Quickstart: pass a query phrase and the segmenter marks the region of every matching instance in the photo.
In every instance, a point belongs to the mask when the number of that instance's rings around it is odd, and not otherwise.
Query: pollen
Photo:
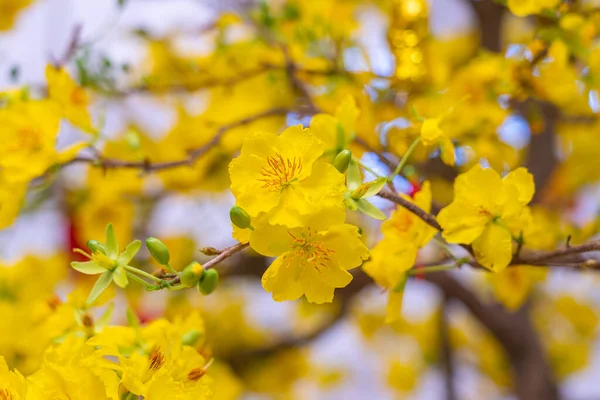
[[[321,267],[326,267],[326,264],[331,261],[331,256],[335,251],[326,247],[322,242],[317,239],[317,235],[315,231],[308,228],[308,231],[300,236],[296,236],[288,231],[288,234],[292,237],[294,249],[290,261],[294,258],[299,258],[302,263],[312,265],[319,272]]]
[[[165,356],[161,351],[160,346],[159,346],[154,349],[150,355],[149,360],[149,371],[153,372],[157,371],[165,364],[166,360]]]
[[[11,392],[8,391],[8,389],[0,389],[0,400],[13,400],[14,398]]]
[[[277,153],[275,156],[270,156],[266,159],[268,165],[262,168],[261,173],[262,177],[258,180],[264,183],[262,187],[274,191],[281,191],[290,185],[298,176],[301,173],[303,166],[300,158],[295,157],[292,159],[286,158]]]

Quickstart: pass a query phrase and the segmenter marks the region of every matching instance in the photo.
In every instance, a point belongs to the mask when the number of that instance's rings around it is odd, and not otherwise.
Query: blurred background
[[[437,287],[417,278],[407,285],[403,310],[405,321],[388,327],[382,322],[387,294],[373,284],[350,290],[332,305],[316,306],[303,302],[277,303],[260,287],[260,272],[267,265],[264,259],[245,253],[223,264],[224,283],[215,294],[204,298],[192,292],[176,296],[162,292],[148,293],[133,290],[126,295],[144,321],[191,307],[202,309],[213,351],[230,375],[231,398],[364,399],[442,399],[447,395],[448,383],[443,364],[445,341],[451,341],[453,364],[452,379],[457,399],[511,399],[510,368],[497,343],[458,302],[448,303]],[[97,94],[91,112],[100,129],[109,156],[135,157],[136,142],[147,140],[156,142],[155,151],[170,149],[171,143],[162,140],[177,128],[195,133],[195,116],[210,112],[213,118],[271,104],[286,104],[288,94],[277,84],[271,93],[255,92],[252,86],[225,90],[182,88],[146,91],[143,86],[157,83],[146,77],[153,72],[172,78],[179,70],[170,63],[176,53],[182,66],[212,54],[216,48],[225,13],[245,14],[264,4],[276,10],[284,1],[220,0],[95,0],[37,0],[17,14],[11,28],[0,32],[0,91],[28,85],[34,89],[45,85],[45,66],[64,57],[75,37],[80,47],[68,66],[81,82],[83,73]],[[153,235],[168,243],[180,265],[203,255],[197,250],[206,246],[221,248],[233,244],[228,212],[234,201],[221,167],[204,174],[199,190],[194,177],[148,175],[141,180],[139,171],[101,173],[79,163],[63,170],[55,183],[30,190],[27,204],[14,224],[0,232],[0,251],[3,267],[12,268],[26,254],[43,260],[81,246],[88,239],[101,239],[107,222],[113,222],[122,241]],[[551,362],[565,399],[584,400],[600,398],[600,352],[597,345],[597,323],[600,301],[597,275],[557,267],[536,283],[533,320],[549,351]],[[528,21],[508,15],[500,5],[482,6],[485,1],[431,0],[426,24],[439,44],[440,63],[463,59],[476,55],[479,39],[485,47],[486,36],[479,33],[496,27],[504,42],[499,49],[507,59],[525,57],[518,35],[532,31]],[[343,50],[344,69],[390,77],[396,72],[387,36],[390,21],[378,1],[352,2],[352,40],[357,44]],[[588,180],[591,184],[567,187],[568,205],[560,201],[549,202],[548,208],[579,228],[595,221],[600,200],[598,181]],[[499,144],[517,153],[532,143],[531,121],[517,113],[507,112],[492,130]],[[456,278],[473,286],[487,300],[494,302],[487,276],[460,270]],[[267,122],[254,128],[281,131],[282,126],[311,120],[301,113],[291,113],[282,121]],[[86,134],[65,122],[61,128],[59,147],[80,140]],[[404,129],[407,120],[392,116],[386,129],[379,127],[378,133]],[[598,111],[598,93],[593,89],[583,95],[592,115]],[[377,171],[387,170],[374,154],[367,151],[362,156],[365,163]],[[372,244],[377,236],[377,224],[357,218]],[[55,292],[63,298],[73,287],[72,281],[58,279]],[[117,300],[116,324],[124,322],[125,297]],[[5,326],[0,346],[7,346],[17,331]],[[241,23],[226,33],[235,38],[247,35]],[[407,193],[411,191],[411,181],[399,178],[395,186]],[[101,193],[80,197],[86,185]],[[382,199],[376,204],[388,213],[393,207]],[[114,198],[103,192],[109,187],[120,187]],[[364,90],[384,90],[376,82]],[[435,250],[424,249],[423,259],[427,260]],[[600,149],[593,138],[590,152]],[[548,153],[562,154],[551,145]]]

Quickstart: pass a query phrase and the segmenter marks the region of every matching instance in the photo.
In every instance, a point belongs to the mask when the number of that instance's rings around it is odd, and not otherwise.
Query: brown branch
[[[447,313],[449,301],[445,295],[441,301],[440,308],[439,322],[438,329],[439,327],[441,362],[444,374],[444,378],[446,390],[446,400],[457,400],[457,396],[455,382],[455,373],[454,362],[449,334],[448,317]]]
[[[527,257],[525,257],[513,261],[516,263],[529,264],[534,265],[539,264],[543,264],[550,261],[559,260],[566,257],[578,254],[595,251],[600,251],[600,240],[595,240],[579,245],[570,246],[552,251],[541,253]]]
[[[436,285],[448,298],[460,301],[477,320],[495,337],[505,350],[514,368],[513,372],[515,391],[519,399],[525,400],[534,399],[554,400],[559,398],[555,380],[539,338],[530,321],[525,307],[516,313],[510,313],[502,308],[482,303],[475,294],[446,273],[426,274],[426,280]]]
[[[286,108],[275,108],[245,118],[223,126],[219,128],[211,140],[204,145],[191,151],[186,159],[164,162],[159,162],[153,163],[148,160],[140,161],[127,161],[116,159],[108,159],[99,157],[79,156],[61,166],[79,163],[87,163],[97,167],[108,169],[125,168],[140,169],[146,172],[156,171],[183,166],[192,166],[196,160],[201,157],[218,144],[225,133],[230,130],[253,122],[263,118],[280,115],[286,115],[290,110]]]
[[[378,196],[384,198],[393,202],[405,208],[409,211],[416,215],[420,218],[425,222],[437,230],[441,231],[443,229],[441,227],[433,215],[428,213],[413,203],[405,199],[399,195],[393,192],[388,189],[382,189],[378,194]]]

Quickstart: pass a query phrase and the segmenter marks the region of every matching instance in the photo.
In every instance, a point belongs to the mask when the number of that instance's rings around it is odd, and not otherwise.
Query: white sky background
[[[132,0],[116,21],[116,0],[39,0],[37,4],[24,12],[13,30],[0,36],[0,90],[11,86],[9,71],[18,64],[20,72],[19,84],[43,84],[45,63],[63,54],[76,24],[83,25],[83,42],[98,38],[97,46],[107,50],[116,61],[134,61],[142,59],[144,52],[133,38],[123,35],[133,28],[143,27],[158,35],[182,29],[189,30],[203,26],[214,14],[214,10],[206,6],[210,1],[176,0]],[[316,359],[327,364],[344,366],[353,371],[350,379],[340,389],[318,396],[324,399],[356,399],[375,398],[384,400],[396,398],[385,387],[382,374],[377,370],[379,362],[361,342],[358,332],[348,322],[338,326],[315,343],[313,353]],[[231,240],[222,227],[229,227],[227,211],[232,202],[231,196],[224,195],[202,202],[180,196],[172,196],[161,203],[152,220],[151,226],[160,226],[170,232],[191,233],[203,245],[221,247]],[[0,256],[4,259],[14,259],[25,252],[49,254],[64,244],[66,234],[62,217],[49,205],[38,212],[25,215],[11,228],[0,232]],[[165,108],[149,99],[132,99],[109,109],[108,129],[117,132],[123,127],[122,112],[142,115],[145,125],[153,127],[158,134],[169,127],[173,117]],[[460,0],[433,0],[432,24],[434,32],[442,35],[465,30],[471,23],[469,11]],[[595,380],[600,368],[600,352],[597,348],[592,367],[570,380],[564,388],[569,399],[600,397],[600,387]],[[408,285],[405,303],[406,313],[414,318],[427,314],[438,302],[437,292],[427,285],[418,282]],[[269,295],[259,290],[252,296],[258,298],[256,305],[252,310],[259,321],[267,325],[272,325],[286,318],[287,306],[272,302]],[[573,275],[558,274],[549,283],[557,289],[572,292],[594,292],[589,280],[576,279]],[[410,398],[436,400],[442,398],[443,386],[440,374],[434,371],[425,378],[425,384]],[[458,387],[464,399],[480,399],[473,373],[462,367],[458,372]],[[381,48],[373,44],[369,49],[375,61],[381,58]],[[363,35],[370,40],[376,40],[372,31],[366,30]],[[214,203],[221,203],[222,210],[215,212]],[[386,68],[382,63],[380,72],[385,73]],[[213,234],[220,227],[221,235]],[[227,1],[219,1],[222,7]]]

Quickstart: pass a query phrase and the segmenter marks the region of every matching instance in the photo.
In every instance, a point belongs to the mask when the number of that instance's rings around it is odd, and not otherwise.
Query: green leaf
[[[98,264],[94,261],[88,261],[86,262],[71,262],[71,267],[81,273],[90,275],[103,274],[107,269]]]
[[[116,239],[112,223],[108,223],[106,230],[106,242],[105,246],[106,250],[106,255],[112,260],[117,260],[119,253],[119,248]]]
[[[358,206],[358,210],[364,214],[372,218],[379,220],[385,220],[386,216],[383,212],[376,207],[365,199],[358,199],[357,202]]]
[[[352,191],[358,188],[362,183],[362,178],[359,166],[354,160],[351,160],[348,168],[347,175],[347,185],[348,189]]]
[[[126,5],[127,0],[117,0],[117,2],[118,6],[122,8],[123,7]]]
[[[112,281],[113,277],[113,272],[106,270],[100,277],[96,282],[90,293],[86,302],[87,305],[89,305],[95,301],[110,285]]]
[[[361,184],[358,188],[354,190],[351,196],[353,199],[367,198],[371,197],[377,194],[385,185],[389,181],[384,177],[380,177],[373,181]]]
[[[380,177],[375,180],[375,181],[370,182],[369,181],[370,185],[367,191],[362,197],[363,198],[368,198],[377,195],[383,188],[387,183],[388,182],[386,177]]]
[[[118,265],[121,266],[127,265],[135,256],[141,248],[141,240],[134,240],[126,246],[125,250],[119,255],[118,260]]]
[[[113,280],[117,286],[123,288],[127,287],[128,283],[128,280],[127,275],[125,269],[121,267],[117,267],[113,272]]]

